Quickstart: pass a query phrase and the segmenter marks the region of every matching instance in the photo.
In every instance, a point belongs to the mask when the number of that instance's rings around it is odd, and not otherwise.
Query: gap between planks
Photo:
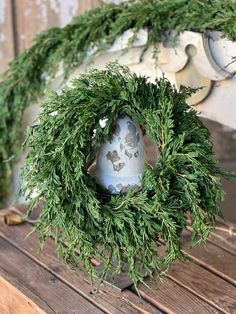
[[[46,314],[46,308],[44,302],[36,296],[32,294],[32,292],[27,290],[27,297],[24,293],[26,289],[23,290],[19,288],[19,284],[16,283],[16,279],[12,277],[7,273],[0,267],[0,288],[1,292],[0,297],[0,313],[11,314]],[[40,303],[40,306],[34,302],[37,298],[37,303]],[[30,299],[28,295],[30,295]]]
[[[221,300],[220,296],[215,302],[211,294],[207,290],[209,298],[205,297],[203,291],[199,291],[199,289],[194,289],[188,286],[186,282],[177,279],[171,275],[171,268],[167,275],[167,279],[168,278],[184,288],[192,293],[218,310],[222,313],[232,313],[232,308],[236,308],[235,301],[232,301],[233,295],[230,299],[230,294],[235,295],[234,291],[235,283],[234,285],[235,280],[229,276],[225,275],[220,271],[217,270],[217,265],[216,267],[212,267],[202,261],[201,258],[198,258],[190,253],[187,253],[185,249],[184,251],[188,256],[190,260],[194,262],[191,266],[195,265],[198,267],[202,268],[202,272],[204,275],[204,271],[207,271],[208,277],[213,279],[214,283],[218,283],[224,284],[225,291],[229,293],[225,295],[226,300]],[[232,253],[227,251],[227,256],[232,258]],[[206,249],[204,252],[204,247],[202,247],[203,253],[207,254]],[[217,286],[215,286],[216,292],[220,293],[219,292],[219,287],[217,290]],[[210,243],[211,247],[215,248],[214,244]],[[223,248],[218,247],[220,251]],[[150,297],[146,297],[150,301]],[[177,278],[179,277],[177,273]],[[163,241],[161,244],[163,245]],[[224,288],[222,291],[224,292]],[[164,308],[160,308],[164,310]],[[207,281],[207,275],[206,278]],[[231,287],[232,284],[232,289]]]
[[[141,300],[132,292],[128,290],[122,293],[122,297],[118,294],[113,294],[108,291],[100,290],[104,293],[109,297],[105,299],[106,302],[113,306],[113,310],[111,312],[103,305],[101,305],[101,300],[100,303],[96,302],[91,294],[87,294],[76,287],[72,284],[66,279],[54,271],[38,259],[31,254],[25,249],[21,247],[12,240],[7,237],[2,233],[0,233],[1,236],[12,245],[17,249],[30,258],[45,269],[67,285],[72,289],[82,296],[87,300],[95,305],[105,312],[108,313],[127,313],[126,310],[122,311],[122,303],[127,305],[127,309],[129,313],[137,313],[137,308],[139,308],[139,312],[144,314],[149,313],[162,313],[158,309],[154,309],[152,305],[145,304],[145,301],[141,302]],[[89,285],[89,282],[82,279],[81,285]],[[113,305],[115,298],[117,301],[115,302],[118,309],[114,308],[115,305]],[[100,299],[101,299],[103,299],[101,295],[99,295]],[[142,305],[144,309],[140,309]],[[146,307],[149,310],[145,310]],[[135,311],[131,309],[135,309]],[[49,240],[52,241],[52,239]]]
[[[231,284],[235,287],[236,285],[236,279],[235,277],[231,278],[230,274],[230,272],[232,276],[232,271],[235,273],[235,264],[236,260],[234,255],[230,252],[223,250],[221,247],[217,246],[213,243],[208,243],[205,247],[204,243],[201,244],[190,249],[186,244],[186,241],[183,248],[183,251],[189,258],[197,263],[204,268],[220,277]],[[215,251],[218,250],[218,252],[220,252],[224,259],[220,264],[220,261],[218,267],[216,265],[208,265],[213,263],[210,259],[214,257],[210,255],[214,253],[212,253],[211,250]],[[227,259],[227,268],[225,268],[225,272],[222,272],[222,271],[219,267],[222,263],[222,262]],[[190,238],[191,234],[188,230],[183,234],[189,238]],[[199,251],[202,250],[201,252],[203,252],[203,256],[199,257]],[[231,260],[232,266],[231,264],[229,268],[229,263]],[[217,258],[215,258],[215,262],[217,262]],[[208,258],[208,263],[206,260]],[[236,275],[234,274],[233,274],[234,277]],[[224,258],[225,254],[226,258]],[[206,258],[204,258],[206,256],[208,257]]]
[[[4,238],[0,237],[1,249],[0,253],[1,259],[1,266],[3,270],[11,276],[17,279],[19,283],[22,287],[26,288],[35,294],[48,306],[48,313],[53,313],[57,312],[66,313],[70,313],[77,312],[77,308],[79,307],[81,313],[105,313],[96,306],[90,303],[62,282],[39,265],[35,263],[27,256],[21,252],[7,241]],[[66,295],[67,303],[63,302]]]
[[[175,277],[170,276],[166,276],[173,281],[177,283],[185,289],[191,292],[198,297],[204,301],[208,302],[209,304],[213,306],[217,309],[224,313],[230,313],[219,307],[207,299],[206,299],[200,295],[200,294],[188,287],[184,284],[174,278]],[[201,266],[204,268],[206,268],[214,274],[219,275],[219,277],[222,277],[222,273],[221,272],[217,272],[216,274],[215,268],[208,269],[211,266],[207,265],[205,267],[205,263],[204,263],[200,260],[197,258],[186,252],[185,252],[189,257],[190,255],[190,259],[195,261]],[[157,305],[157,304],[154,305],[163,310],[164,310],[163,305],[161,304]],[[212,245],[219,247],[222,249],[223,249],[222,247],[217,245],[214,242]],[[223,275],[223,280],[224,278],[227,282],[228,277]],[[227,253],[231,253],[231,254],[233,253],[229,252]],[[232,283],[231,281],[230,279],[230,283]],[[211,242],[212,244],[212,241],[208,241]],[[49,269],[48,271],[50,271]],[[153,305],[153,302],[152,303]],[[166,309],[165,310],[166,312]]]
[[[104,312],[104,313],[111,314],[111,312],[109,311],[104,307],[92,300],[94,299],[90,298],[84,293],[76,288],[68,281],[49,268],[49,267],[29,253],[24,249],[18,246],[15,242],[11,240],[7,237],[1,232],[0,233],[0,237],[10,244],[22,253],[33,261],[38,265],[45,269],[48,272],[54,276],[58,279],[65,284],[75,292],[77,293],[86,300],[90,303],[94,305]]]

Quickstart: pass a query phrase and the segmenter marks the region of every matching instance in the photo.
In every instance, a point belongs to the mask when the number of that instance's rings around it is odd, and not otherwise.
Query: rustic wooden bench
[[[189,249],[188,244],[191,234],[191,230],[184,233],[183,238],[185,251],[190,259],[187,263],[176,262],[171,268],[164,283],[159,281],[155,284],[147,278],[145,282],[149,285],[150,289],[143,284],[139,285],[140,298],[132,285],[121,291],[107,284],[102,285],[98,294],[93,294],[87,277],[82,270],[72,270],[58,259],[55,250],[55,245],[52,239],[48,239],[43,251],[39,252],[38,234],[34,233],[26,237],[32,227],[28,222],[15,226],[7,226],[1,220],[0,225],[0,314],[63,313],[67,314],[74,313],[110,313],[114,314],[123,313],[127,314],[138,313],[195,313],[199,314],[210,313],[236,313],[236,244],[235,227],[225,222],[219,222],[218,227],[209,238],[206,246],[202,245]]]

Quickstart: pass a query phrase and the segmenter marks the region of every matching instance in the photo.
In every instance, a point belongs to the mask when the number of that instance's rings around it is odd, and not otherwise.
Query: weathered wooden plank
[[[236,256],[236,225],[233,224],[226,221],[221,221],[220,219],[217,223],[217,226],[208,239],[209,241]]]
[[[154,313],[158,314],[163,313],[160,309],[155,306],[154,306],[147,302],[143,299],[139,297],[129,289],[127,289],[122,292],[122,299],[130,306],[135,309],[136,309],[138,314],[150,314]],[[126,312],[129,313],[131,312]]]
[[[92,290],[85,274],[81,271],[72,271],[60,261],[59,261],[55,252],[55,245],[52,239],[47,240],[42,254],[38,254],[38,235],[35,233],[25,239],[25,237],[31,229],[31,225],[27,224],[11,227],[0,224],[1,235],[14,245],[16,246],[36,263],[43,267],[52,274],[90,302],[94,304],[104,311],[114,314],[125,313],[133,314],[134,313],[162,313],[158,309],[141,299],[131,291],[127,290],[121,293],[117,292],[117,290],[107,286],[102,285],[100,288],[100,292],[96,295],[92,294]]]
[[[47,305],[48,304],[44,301],[32,291],[27,287],[21,284],[23,283],[17,278],[18,277],[12,276],[8,273],[0,266],[0,276],[3,278],[14,287],[17,289],[25,296],[29,299],[35,304],[43,311],[44,311],[48,314],[52,313],[51,308]]]
[[[79,13],[81,14],[95,7],[97,7],[101,5],[101,0],[100,2],[97,0],[80,0],[79,3]]]
[[[190,292],[177,284],[171,280],[166,279],[165,283],[162,283],[157,279],[156,285],[148,279],[144,283],[148,284],[149,288],[142,284],[138,285],[140,295],[146,300],[159,308],[167,313],[183,314],[196,313],[202,313],[206,314],[211,313],[222,313],[221,311],[215,308],[202,300],[195,295]]]
[[[196,246],[190,249],[188,243],[190,243],[191,233],[187,231],[183,233],[183,242],[184,244],[183,249],[185,253],[199,264],[222,278],[226,280],[236,286],[236,259],[234,255],[219,247],[209,242],[208,241],[206,247],[202,244]]]
[[[13,31],[12,10],[12,2],[8,0],[1,0],[0,3],[0,73],[1,73],[7,69],[8,65],[8,64],[14,57],[15,56],[14,51],[14,44]]]
[[[202,299],[220,310],[225,313],[233,313],[236,309],[236,289],[229,283],[198,265],[190,262],[185,263],[176,262],[170,269],[168,272],[168,277],[188,290],[193,293],[197,295]]]
[[[205,301],[220,311],[224,313],[231,313],[233,308],[235,308],[236,304],[235,298],[236,292],[232,285],[215,275],[200,266],[196,264],[190,263],[188,265],[180,263],[178,263],[172,267],[168,273],[168,277],[193,294],[198,298],[198,297]],[[14,228],[8,228],[8,231],[16,229]],[[17,227],[22,231],[22,226]],[[16,232],[16,237],[20,233]],[[24,233],[20,237],[24,237]],[[202,250],[206,250],[203,247]],[[150,296],[145,296],[148,298]],[[189,241],[189,238],[186,239]],[[160,307],[163,305],[159,305]]]
[[[236,256],[236,226],[232,223],[227,222],[222,220],[218,220],[215,228],[209,236],[207,240],[208,242],[212,243],[221,248]],[[189,226],[188,225],[188,230],[192,233],[193,229]]]
[[[71,21],[73,17],[78,15],[93,7],[99,4],[93,0],[76,0],[78,1],[70,0],[50,1],[40,0],[36,1],[26,0],[15,0],[16,6],[16,10],[17,14],[16,19],[18,40],[17,38],[18,46],[18,50],[22,51],[32,45],[33,40],[36,34],[42,31],[51,27],[60,26],[64,26]]]
[[[46,312],[37,306],[34,302],[18,289],[15,286],[15,280],[14,280],[6,273],[0,268],[0,313],[9,314],[46,314]],[[47,306],[45,310],[50,310]],[[14,284],[13,285],[9,282],[14,282]]]
[[[236,309],[236,289],[229,283],[216,275],[190,260],[186,260],[186,263],[184,263],[177,261],[171,266],[167,273],[167,277],[180,285],[205,301],[216,308],[225,313],[231,313],[232,309]],[[164,257],[165,249],[164,244],[159,247],[159,255]]]
[[[26,287],[32,291],[51,308],[51,312],[62,313],[89,313],[98,314],[103,312],[69,287],[55,276],[33,261],[19,250],[1,237],[0,238],[0,267],[11,276],[18,278],[22,285]]]
[[[128,274],[129,268],[129,264],[127,263],[124,264],[121,272],[115,276],[114,277],[113,273],[117,267],[117,263],[114,259],[112,262],[113,266],[112,271],[109,271],[106,277],[106,278],[105,282],[120,291],[122,291],[133,285],[133,281],[132,280],[129,276]],[[96,267],[97,271],[98,277],[101,277],[103,273],[105,266],[102,264],[100,264]]]
[[[224,169],[232,173],[236,173],[235,152],[236,147],[235,145],[236,143],[234,139],[234,134],[233,129],[229,132],[225,132],[221,124],[216,124],[212,121],[208,121],[207,126],[211,133],[211,138],[212,138],[216,154],[216,155],[220,161],[220,166]],[[224,216],[227,221],[224,221],[224,223],[228,224],[228,222],[234,222],[236,225],[236,212],[235,208],[236,200],[236,180],[226,180],[225,178],[221,178],[221,183],[224,190],[226,192],[224,200],[221,204],[221,208]],[[228,110],[226,106],[224,115],[226,115]]]
[[[171,267],[167,274],[167,282],[162,283],[157,280],[156,284],[152,283],[150,279],[144,280],[152,290],[147,289],[143,284],[139,285],[140,293],[144,299],[157,306],[162,310],[168,313],[212,313],[231,313],[236,307],[236,303],[235,299],[236,293],[236,289],[231,284],[208,271],[200,266],[189,261],[188,264],[177,262]],[[160,256],[164,255],[164,247],[163,244],[160,248]]]

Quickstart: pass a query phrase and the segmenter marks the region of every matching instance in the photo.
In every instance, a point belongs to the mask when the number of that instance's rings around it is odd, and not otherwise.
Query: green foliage
[[[32,102],[44,93],[48,78],[52,78],[55,74],[59,63],[63,63],[65,75],[68,75],[72,68],[82,63],[85,59],[89,50],[93,48],[94,54],[98,54],[110,47],[117,37],[129,29],[134,30],[134,36],[130,43],[131,45],[138,31],[143,28],[149,30],[147,46],[156,45],[164,39],[166,31],[175,30],[177,34],[185,30],[201,31],[212,30],[222,31],[225,36],[234,41],[236,40],[236,4],[229,0],[214,1],[196,0],[141,0],[136,3],[128,3],[120,5],[109,4],[92,10],[75,18],[70,24],[63,28],[53,28],[37,36],[34,45],[16,58],[11,64],[10,69],[3,75],[3,80],[0,85],[0,201],[6,196],[10,190],[12,173],[11,169],[21,143],[20,134],[20,127],[23,110]]]
[[[201,240],[205,240],[215,224],[215,215],[221,215],[219,204],[223,195],[218,174],[228,175],[217,167],[208,130],[203,126],[195,111],[188,106],[185,101],[192,91],[183,87],[178,92],[166,79],[156,80],[156,84],[149,83],[146,78],[129,72],[128,68],[113,64],[109,65],[106,70],[87,73],[74,80],[72,88],[65,88],[60,95],[54,93],[43,105],[43,110],[39,117],[40,124],[30,128],[28,144],[30,151],[22,177],[28,182],[25,190],[31,203],[29,214],[41,198],[46,202],[35,230],[40,230],[42,243],[54,231],[60,255],[67,262],[81,262],[92,279],[96,271],[90,262],[93,257],[107,264],[104,276],[111,267],[113,259],[118,260],[117,273],[125,262],[129,262],[129,274],[135,284],[142,279],[140,271],[135,268],[135,258],[139,258],[141,269],[150,275],[155,271],[159,272],[166,268],[177,258],[182,259],[180,234],[187,224],[187,217],[190,217],[193,230],[192,244],[196,244],[198,234]],[[106,202],[102,201],[100,190],[91,176],[87,172],[87,161],[94,157],[105,139],[112,139],[112,127],[117,118],[124,115],[128,115],[145,130],[147,134],[160,148],[161,154],[154,167],[147,164],[142,180],[142,191],[131,189],[127,194],[114,196]],[[166,242],[166,254],[162,259],[158,258],[158,241],[159,236]],[[100,125],[99,120],[104,118],[108,121],[103,129]],[[79,248],[81,252],[79,256],[74,251]]]

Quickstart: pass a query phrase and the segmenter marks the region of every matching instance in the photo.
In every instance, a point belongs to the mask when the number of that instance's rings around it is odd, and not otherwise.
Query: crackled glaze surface
[[[123,193],[127,192],[131,188],[141,188],[140,178],[144,169],[146,157],[144,142],[142,132],[139,126],[132,121],[128,116],[117,120],[114,125],[113,138],[111,142],[107,141],[103,144],[101,150],[97,156],[96,165],[92,175],[96,177],[97,182],[107,189],[113,194]]]

